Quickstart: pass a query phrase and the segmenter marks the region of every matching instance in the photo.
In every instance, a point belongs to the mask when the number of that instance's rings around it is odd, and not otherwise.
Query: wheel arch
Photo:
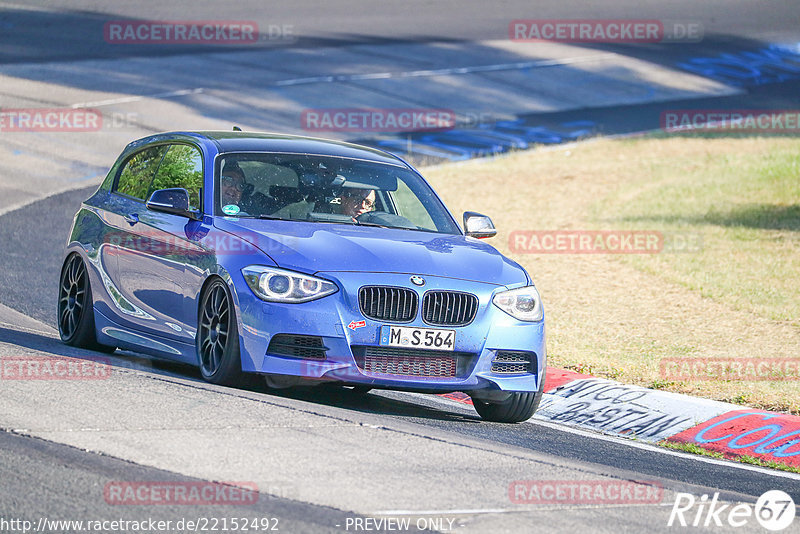
[[[196,316],[199,325],[199,319],[202,303],[202,298],[210,285],[216,280],[221,280],[225,285],[236,309],[237,323],[239,315],[239,301],[234,282],[226,269],[218,265],[214,271],[210,272],[201,285],[196,298]]]

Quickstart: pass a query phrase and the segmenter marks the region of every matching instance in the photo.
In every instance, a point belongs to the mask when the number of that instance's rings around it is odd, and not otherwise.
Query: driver
[[[245,175],[236,161],[226,163],[223,169],[220,182],[221,188],[221,192],[220,201],[222,206],[231,205],[239,206],[242,199],[243,192],[245,188]]]
[[[354,221],[359,216],[363,214],[374,210],[375,206],[376,194],[374,189],[355,189],[343,188],[341,195],[341,210],[342,214],[350,216]]]
[[[231,206],[233,210],[240,209],[235,214],[252,215],[259,215],[270,211],[271,205],[270,199],[260,192],[253,192],[254,187],[246,182],[245,175],[243,171],[236,161],[225,162],[220,181],[220,200],[224,212],[226,206]]]

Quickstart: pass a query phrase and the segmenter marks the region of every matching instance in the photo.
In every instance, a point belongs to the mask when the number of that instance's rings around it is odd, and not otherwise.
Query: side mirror
[[[494,225],[489,217],[475,212],[465,212],[463,215],[463,222],[466,235],[477,238],[489,238],[495,236],[497,232]]]
[[[182,188],[159,189],[152,193],[146,204],[147,209],[154,211],[168,213],[195,219],[197,218],[197,212],[191,211],[189,205],[189,194],[187,190]]]

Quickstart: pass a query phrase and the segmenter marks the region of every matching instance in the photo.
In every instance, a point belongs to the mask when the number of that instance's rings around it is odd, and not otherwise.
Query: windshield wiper
[[[376,223],[368,222],[361,222],[356,219],[356,225],[363,226],[377,227],[384,228],[397,228],[399,227],[389,226],[385,225]]]

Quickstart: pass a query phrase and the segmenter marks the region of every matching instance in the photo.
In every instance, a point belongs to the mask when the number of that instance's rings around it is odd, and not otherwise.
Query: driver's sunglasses
[[[235,177],[231,176],[221,176],[221,186],[225,188],[234,188],[240,192],[244,190],[244,184]]]

